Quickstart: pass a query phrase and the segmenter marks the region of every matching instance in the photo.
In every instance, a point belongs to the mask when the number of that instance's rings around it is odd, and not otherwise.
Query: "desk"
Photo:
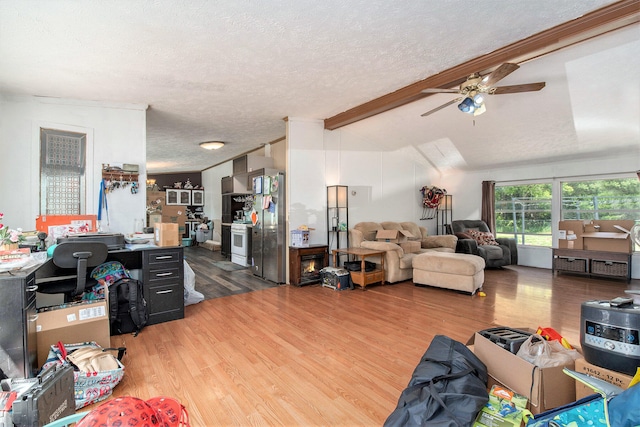
[[[148,325],[184,318],[184,280],[183,247],[161,247],[145,245],[130,245],[125,249],[109,250],[107,261],[118,261],[137,278],[143,282],[144,295],[149,313]],[[35,273],[35,286],[46,286],[47,282],[62,276],[75,275],[75,270],[62,269],[54,265],[52,259],[48,259]],[[138,275],[135,274],[138,269],[142,273]]]
[[[52,259],[48,259],[44,264],[9,273],[0,273],[0,316],[2,323],[0,330],[0,367],[7,375],[33,377],[39,369],[37,365],[36,330],[37,311],[36,306],[36,293],[39,287],[60,277],[75,276],[75,269],[60,269],[53,264]],[[140,270],[149,316],[148,325],[184,318],[184,268],[182,247],[165,247],[146,246],[136,249],[109,250],[107,261],[120,261],[128,270]]]
[[[338,266],[337,262],[338,254],[342,253],[343,254],[353,255],[361,258],[361,271],[350,271],[352,280],[354,283],[360,285],[364,292],[366,285],[370,284],[380,282],[384,285],[385,281],[384,258],[385,251],[379,251],[363,248],[353,248],[333,249],[333,265]],[[365,258],[371,256],[380,256],[380,267],[372,271],[365,271]]]

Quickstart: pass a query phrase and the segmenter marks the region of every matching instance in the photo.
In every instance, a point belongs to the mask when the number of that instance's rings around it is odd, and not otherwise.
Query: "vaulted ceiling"
[[[195,1],[156,0],[95,2],[3,0],[0,4],[0,93],[147,105],[147,168],[150,173],[203,170],[285,136],[284,116],[324,120],[326,129],[341,129],[369,138],[382,149],[393,150],[412,145],[438,169],[480,169],[560,158],[589,158],[615,150],[638,150],[640,135],[640,85],[637,71],[640,66],[639,0],[538,0],[422,1],[350,0]],[[424,118],[419,115],[453,99],[455,94],[422,95],[422,88],[454,86],[472,72],[488,72],[507,60],[522,66],[499,83],[507,85],[544,81],[547,86],[540,92],[489,96],[486,113],[476,117],[465,115],[452,105]],[[204,152],[197,143],[212,140],[225,140],[223,149]]]

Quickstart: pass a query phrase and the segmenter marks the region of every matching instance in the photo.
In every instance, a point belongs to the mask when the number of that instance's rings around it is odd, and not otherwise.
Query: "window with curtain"
[[[40,133],[40,215],[76,215],[85,213],[85,193],[86,181],[85,177],[86,163],[86,134],[76,133],[52,129],[41,128]]]

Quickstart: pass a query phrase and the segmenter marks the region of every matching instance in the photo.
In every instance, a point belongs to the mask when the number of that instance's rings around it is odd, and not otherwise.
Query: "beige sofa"
[[[413,222],[388,222],[360,222],[349,230],[349,245],[353,247],[360,247],[385,251],[384,265],[385,269],[385,281],[391,283],[412,279],[413,273],[412,261],[414,257],[422,253],[433,251],[455,253],[458,238],[454,235],[447,235],[429,236],[427,230]],[[379,241],[375,240],[378,230],[405,230],[415,236],[407,240],[420,243],[419,247],[412,251],[403,249],[399,244]],[[380,264],[380,260],[375,257],[366,257],[369,260]]]

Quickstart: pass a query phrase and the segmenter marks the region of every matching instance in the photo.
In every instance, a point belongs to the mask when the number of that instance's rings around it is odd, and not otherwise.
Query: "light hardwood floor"
[[[410,282],[368,286],[366,290],[336,291],[316,285],[297,287],[287,285],[212,299],[186,307],[185,319],[147,327],[136,337],[125,335],[112,337],[112,346],[127,346],[125,378],[114,390],[114,396],[130,395],[139,397],[168,396],[179,399],[188,409],[192,426],[267,425],[380,426],[393,410],[417,363],[436,334],[443,334],[465,343],[475,331],[498,325],[518,327],[552,326],[574,344],[579,344],[580,303],[592,299],[609,299],[623,294],[624,289],[640,289],[640,281],[625,282],[564,275],[553,277],[550,270],[510,266],[502,270],[487,270],[484,288],[487,297],[465,295],[444,289],[417,287]]]

